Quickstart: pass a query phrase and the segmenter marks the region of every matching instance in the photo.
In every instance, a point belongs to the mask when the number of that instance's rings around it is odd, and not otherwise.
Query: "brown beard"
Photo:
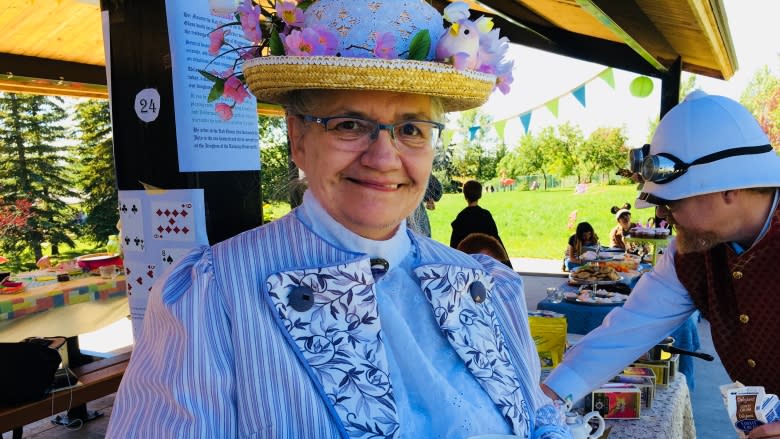
[[[678,225],[675,225],[675,229],[677,233],[676,240],[676,247],[678,252],[682,254],[701,252],[706,251],[712,248],[720,242],[718,235],[713,232],[704,231],[696,232],[683,228]]]

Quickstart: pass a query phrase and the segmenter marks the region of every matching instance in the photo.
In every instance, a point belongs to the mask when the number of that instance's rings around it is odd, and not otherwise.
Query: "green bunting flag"
[[[555,118],[559,118],[558,117],[559,96],[547,102],[545,105],[550,112],[552,113]]]
[[[494,125],[496,131],[502,143],[505,143],[504,136],[505,128],[507,120],[503,120],[496,122]]]
[[[614,73],[612,68],[608,68],[599,74],[598,77],[604,81],[613,89],[615,89],[615,84]]]

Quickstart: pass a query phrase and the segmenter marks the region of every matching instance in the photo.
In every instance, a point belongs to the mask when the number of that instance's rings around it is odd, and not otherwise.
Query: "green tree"
[[[492,118],[477,109],[457,113],[456,124],[460,132],[466,133],[462,143],[455,151],[453,155],[454,168],[459,177],[472,178],[482,181],[490,180],[496,176],[496,153],[500,143],[495,133],[487,128],[492,126]]]
[[[627,145],[627,137],[624,128],[612,128],[600,127],[593,131],[584,143],[580,149],[581,162],[580,169],[587,177],[587,181],[592,181],[593,176],[598,172],[603,172],[608,174],[624,166],[628,150]]]
[[[19,199],[27,199],[31,204],[31,216],[23,240],[13,242],[3,241],[1,245],[9,251],[17,253],[28,247],[37,259],[42,256],[42,243],[49,242],[52,246],[52,253],[56,255],[59,244],[74,245],[68,234],[75,232],[74,212],[64,201],[66,197],[75,197],[69,177],[69,164],[66,153],[66,146],[60,142],[66,132],[63,123],[66,113],[62,106],[63,99],[46,96],[2,93],[0,99],[0,196],[8,202],[14,202]]]
[[[555,162],[555,156],[551,152],[558,140],[553,127],[546,127],[536,136],[529,134],[521,138],[518,148],[506,155],[498,164],[499,172],[508,177],[516,177],[522,175],[541,174],[544,178],[544,189],[547,189],[547,176],[551,174],[551,170]]]
[[[456,170],[453,157],[454,155],[455,144],[448,141],[446,145],[443,143],[435,149],[434,154],[432,170],[432,174],[441,182],[445,192],[456,192],[459,186],[457,184],[453,184],[454,179],[453,178],[456,174]]]
[[[80,142],[75,148],[77,165],[75,180],[76,187],[85,195],[81,207],[86,215],[86,223],[82,226],[83,235],[97,243],[104,244],[108,241],[108,237],[117,233],[116,225],[118,221],[116,178],[114,164],[113,148],[109,104],[107,100],[91,100],[78,103],[75,108],[76,133]]]
[[[573,125],[568,122],[565,122],[557,127],[558,137],[558,142],[550,142],[551,152],[554,161],[551,169],[560,177],[571,175],[576,175],[580,183],[580,176],[577,170],[582,159],[579,152],[584,141],[584,136],[579,126]]]
[[[780,147],[780,79],[771,72],[767,65],[757,70],[753,77],[741,95],[740,101],[756,118],[763,129],[770,138],[770,142],[776,149]]]
[[[291,178],[297,178],[297,174],[290,165],[290,157],[286,133],[286,125],[284,117],[266,116],[261,115],[258,119],[260,138],[261,170],[261,196],[264,203],[279,201],[288,201],[290,196],[289,191]]]

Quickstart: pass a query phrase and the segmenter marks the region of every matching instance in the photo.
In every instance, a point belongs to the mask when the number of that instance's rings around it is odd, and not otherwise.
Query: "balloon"
[[[641,98],[644,98],[648,96],[652,93],[654,86],[653,82],[649,77],[645,76],[639,76],[632,81],[630,85],[630,91],[633,96]]]

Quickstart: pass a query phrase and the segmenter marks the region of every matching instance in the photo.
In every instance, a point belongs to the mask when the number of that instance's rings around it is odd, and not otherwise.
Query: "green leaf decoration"
[[[199,73],[207,79],[213,82],[216,81],[220,80],[220,78],[204,70],[198,70]]]
[[[269,46],[271,54],[275,56],[280,56],[285,55],[284,47],[280,37],[277,30],[273,28],[269,41]]]
[[[298,8],[303,9],[301,10],[306,11],[309,6],[311,6],[312,3],[313,5],[314,0],[303,0],[298,3]]]
[[[210,103],[218,99],[223,95],[224,89],[225,81],[218,78],[218,80],[214,82],[214,84],[211,89],[208,96],[208,102]]]
[[[417,32],[410,43],[408,59],[413,60],[424,60],[427,58],[431,45],[431,38],[428,30],[424,29]]]

